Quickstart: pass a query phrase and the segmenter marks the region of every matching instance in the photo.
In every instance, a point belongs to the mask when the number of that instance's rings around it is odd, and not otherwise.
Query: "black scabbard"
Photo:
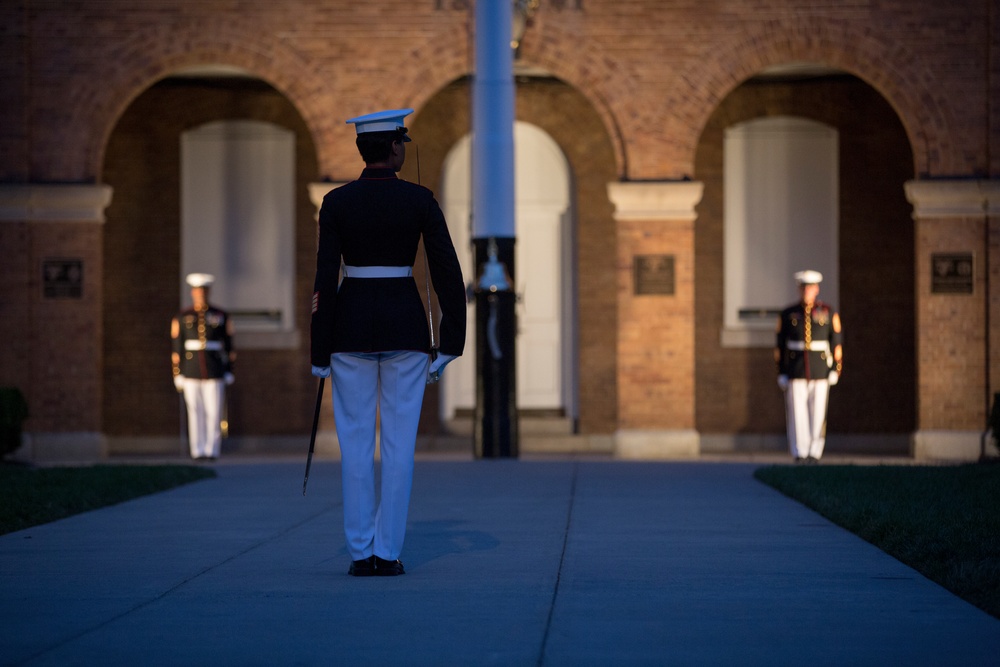
[[[305,496],[313,454],[315,449],[315,444],[317,435],[318,425],[322,404],[324,388],[325,378],[320,378],[314,414],[311,436],[308,453],[303,486],[303,495]]]

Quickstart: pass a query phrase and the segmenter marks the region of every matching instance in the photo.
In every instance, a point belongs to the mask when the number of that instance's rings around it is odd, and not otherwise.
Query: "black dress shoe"
[[[375,574],[378,576],[396,576],[405,574],[405,570],[401,561],[397,559],[393,561],[383,559],[376,556],[374,557],[375,569]]]
[[[375,565],[375,556],[371,556],[367,558],[359,560],[352,561],[348,574],[354,576],[372,576],[376,574]]]

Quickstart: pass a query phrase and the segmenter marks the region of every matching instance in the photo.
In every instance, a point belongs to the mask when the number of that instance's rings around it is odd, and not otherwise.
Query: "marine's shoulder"
[[[401,195],[415,197],[433,197],[432,191],[424,186],[397,177],[391,176],[383,178],[361,178],[344,184],[331,190],[324,196],[324,200],[346,197],[365,192],[375,188],[384,191],[388,190]]]
[[[432,191],[428,188],[419,184],[404,180],[405,179],[397,179],[395,187],[401,191],[411,196],[420,197],[433,197]]]
[[[797,303],[786,306],[781,312],[782,317],[786,317],[796,313],[803,312],[802,304]]]

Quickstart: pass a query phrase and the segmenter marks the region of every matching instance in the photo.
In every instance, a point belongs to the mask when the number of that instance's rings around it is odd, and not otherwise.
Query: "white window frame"
[[[821,298],[837,304],[839,291],[839,140],[836,128],[808,119],[788,116],[757,118],[726,129],[724,141],[724,315],[720,339],[723,347],[773,347],[776,314],[799,297],[792,274],[803,269],[816,269],[824,275]]]
[[[227,120],[209,123],[181,134],[181,303],[190,304],[189,289],[182,279],[190,272],[206,272],[217,276],[211,295],[211,301],[232,314],[240,348],[295,349],[300,339],[295,326],[294,284],[295,201],[294,192],[295,160],[295,133],[272,123],[244,120]]]

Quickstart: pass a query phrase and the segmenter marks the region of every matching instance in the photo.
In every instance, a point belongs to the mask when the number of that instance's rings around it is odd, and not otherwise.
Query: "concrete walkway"
[[[339,464],[326,459],[313,464],[308,496],[301,496],[303,461],[222,459],[217,478],[0,537],[0,665],[938,665],[997,665],[1000,661],[1000,623],[870,545],[751,478],[756,463],[691,462],[645,463],[575,459],[475,461],[444,457],[420,457],[417,464],[407,540],[402,557],[409,573],[397,578],[350,578],[341,525]]]

